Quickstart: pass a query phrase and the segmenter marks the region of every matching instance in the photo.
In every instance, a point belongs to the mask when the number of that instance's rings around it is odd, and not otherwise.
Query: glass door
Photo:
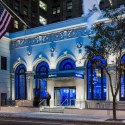
[[[1,106],[3,106],[7,105],[7,93],[1,93]]]
[[[55,88],[55,106],[74,106],[75,104],[76,95],[76,91],[75,88]]]
[[[34,103],[33,101],[34,105],[33,103],[34,106],[39,106],[40,100],[42,101],[42,100],[46,99],[47,95],[47,81],[42,79],[43,80],[40,80],[36,79],[36,86],[34,90]],[[41,105],[44,105],[45,107],[46,103],[45,100]]]
[[[60,101],[61,95],[60,94],[60,90],[58,89],[56,89],[54,94],[55,96],[55,106],[60,106],[61,105]]]
[[[71,106],[75,106],[76,93],[76,90],[74,89],[70,89],[70,104]]]
[[[69,88],[62,88],[60,89],[61,93],[61,105],[64,106],[68,106],[69,104],[69,100],[70,92]]]

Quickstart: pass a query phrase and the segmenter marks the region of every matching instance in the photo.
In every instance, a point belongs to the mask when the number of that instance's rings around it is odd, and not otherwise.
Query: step
[[[64,113],[64,108],[62,107],[51,107],[53,108],[47,107],[43,107],[45,108],[40,108],[40,112],[44,112],[53,113]]]

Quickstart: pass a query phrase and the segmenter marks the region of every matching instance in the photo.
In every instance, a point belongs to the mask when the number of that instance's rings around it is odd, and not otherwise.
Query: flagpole
[[[9,10],[20,20],[23,24],[29,28],[31,27],[25,23],[12,9],[9,8],[11,7],[9,7],[1,0],[0,1],[8,10]]]

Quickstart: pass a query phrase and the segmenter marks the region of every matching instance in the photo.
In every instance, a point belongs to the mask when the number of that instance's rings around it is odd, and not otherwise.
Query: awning
[[[34,79],[43,79],[48,78],[48,74],[36,74],[35,76],[34,74]]]
[[[68,77],[74,77],[84,79],[84,75],[82,74],[77,73],[73,72],[52,72],[51,74],[51,72],[48,74],[40,74],[34,75],[34,79],[40,79],[51,78],[55,78]]]

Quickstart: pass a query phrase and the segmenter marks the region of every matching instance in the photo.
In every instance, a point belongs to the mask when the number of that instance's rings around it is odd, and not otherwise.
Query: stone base
[[[0,111],[3,112],[10,112],[8,113],[15,112],[39,112],[39,108],[29,107],[25,107],[11,106],[8,106],[4,107],[0,107]]]
[[[15,103],[16,101],[16,106],[20,106],[29,107],[33,107],[33,101],[31,100],[16,100]]]

